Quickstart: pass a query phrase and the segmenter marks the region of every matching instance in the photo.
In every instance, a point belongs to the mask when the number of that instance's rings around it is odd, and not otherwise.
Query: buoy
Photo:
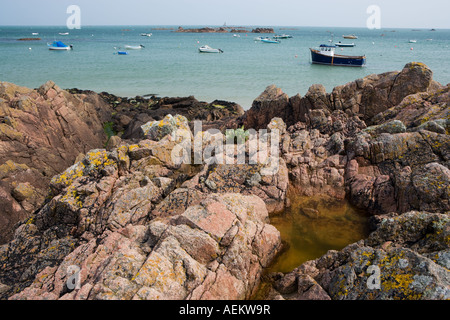
[[[412,46],[410,49],[411,50],[413,50]]]
[[[31,46],[29,49],[30,50],[32,50]]]
[[[295,55],[295,58],[299,57],[297,56],[299,55]]]

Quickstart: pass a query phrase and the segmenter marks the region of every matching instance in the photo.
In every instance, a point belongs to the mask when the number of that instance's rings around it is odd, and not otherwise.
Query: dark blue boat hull
[[[316,51],[311,49],[311,56],[313,64],[332,65],[337,66],[346,66],[361,67],[365,65],[366,61],[365,57],[356,57],[335,55],[333,56],[323,55]]]

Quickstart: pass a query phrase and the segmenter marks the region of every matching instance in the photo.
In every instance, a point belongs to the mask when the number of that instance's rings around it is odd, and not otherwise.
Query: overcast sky
[[[0,0],[0,25],[65,25],[69,16],[66,12],[68,5],[78,5],[81,10],[81,25],[219,25],[248,25],[271,26],[321,26],[344,27],[365,27],[369,15],[365,12],[370,5],[378,5],[381,10],[381,28],[443,28],[450,29],[450,0],[291,0],[146,0],[25,0]]]

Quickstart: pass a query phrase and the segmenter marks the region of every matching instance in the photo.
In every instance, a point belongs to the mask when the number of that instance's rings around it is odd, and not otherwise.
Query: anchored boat
[[[312,61],[313,64],[317,64],[337,66],[348,66],[361,67],[365,65],[366,61],[366,56],[352,56],[335,54],[336,46],[322,44],[319,48],[310,48]]]
[[[353,47],[356,45],[353,43],[343,43],[339,41],[338,43],[335,43],[335,46],[340,47]]]
[[[272,37],[275,39],[286,39],[293,38],[293,36],[285,34],[281,34],[283,35],[276,35]]]
[[[205,45],[199,48],[199,50],[200,53],[222,53],[224,52],[220,49],[217,49],[209,47],[208,45]]]
[[[145,48],[145,46],[141,45],[137,46],[125,45],[125,47],[124,45],[125,49],[135,50],[139,50],[143,48]]]
[[[264,43],[267,43],[276,44],[280,43],[280,41],[275,39],[261,39],[260,41]]]
[[[357,39],[359,38],[355,35],[353,34],[351,35],[343,35],[343,38],[346,39]]]
[[[72,45],[68,46],[63,43],[64,42],[59,41],[55,41],[51,44],[48,44],[49,50],[57,51],[72,50],[73,48],[73,46]]]

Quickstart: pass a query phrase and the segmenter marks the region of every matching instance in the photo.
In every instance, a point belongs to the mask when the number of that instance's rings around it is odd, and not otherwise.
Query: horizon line
[[[222,25],[200,24],[135,24],[92,24],[87,24],[81,27],[81,29],[84,27],[144,27],[173,27],[177,26],[181,27],[185,26],[194,27],[224,27],[228,28],[233,27],[277,27],[286,28],[284,27],[297,28],[347,28],[366,29],[371,30],[366,27],[346,26],[316,26],[294,25],[262,25],[258,24],[252,25],[245,25],[241,24],[231,25]],[[382,27],[379,29],[371,29],[374,31],[379,31],[389,29],[400,29],[433,30],[450,30],[450,28],[428,27],[391,27]],[[10,24],[6,24],[4,25],[0,25],[0,27],[60,27],[67,28],[65,24],[59,25],[54,24],[50,25],[32,24],[33,25]]]

